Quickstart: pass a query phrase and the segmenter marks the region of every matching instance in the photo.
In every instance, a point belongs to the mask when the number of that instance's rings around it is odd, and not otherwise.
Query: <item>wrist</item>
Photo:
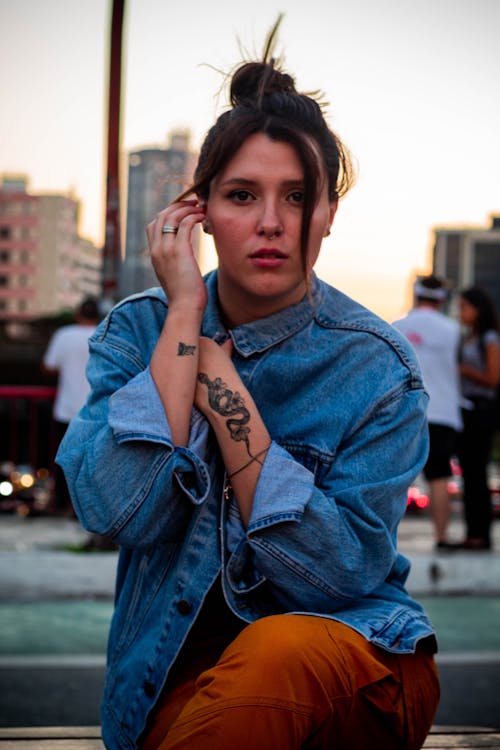
[[[249,467],[255,462],[262,466],[268,451],[271,446],[271,441],[265,447],[253,454],[242,464],[237,468],[229,472],[227,476],[228,480],[230,480],[238,474],[244,471]]]
[[[198,305],[192,300],[183,303],[181,302],[169,303],[167,319],[174,320],[182,324],[195,323],[198,325],[198,329],[200,329],[205,309],[205,305]]]

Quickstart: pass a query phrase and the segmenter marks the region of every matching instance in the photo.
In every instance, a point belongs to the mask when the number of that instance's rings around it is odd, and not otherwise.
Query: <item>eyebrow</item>
[[[251,186],[258,185],[259,181],[246,178],[233,177],[226,180],[220,184],[220,187],[228,187],[232,185],[242,185]],[[285,187],[304,186],[304,178],[296,178],[298,179],[288,180],[285,181],[281,184]]]

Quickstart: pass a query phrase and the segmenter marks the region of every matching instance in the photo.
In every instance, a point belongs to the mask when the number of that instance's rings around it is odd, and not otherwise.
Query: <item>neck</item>
[[[224,301],[220,301],[220,305],[223,321],[227,328],[230,329],[256,321],[265,318],[282,311],[301,301],[305,294],[305,290],[297,299],[290,301],[290,299],[283,299],[281,305],[279,300],[274,299],[269,303],[260,297],[256,300],[256,304],[252,304],[252,302],[247,300],[245,301],[241,300],[237,306],[227,305]]]
[[[218,278],[218,294],[220,307],[225,324],[229,328],[234,328],[266,317],[292,306],[303,299],[307,291],[305,281],[300,282],[294,289],[288,289],[282,294],[271,293],[267,295],[261,291],[255,294],[247,289],[241,288],[236,289],[234,283],[226,283],[219,273]]]

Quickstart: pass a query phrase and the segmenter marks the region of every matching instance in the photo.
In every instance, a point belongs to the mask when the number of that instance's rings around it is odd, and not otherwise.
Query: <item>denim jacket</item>
[[[221,574],[226,603],[243,622],[278,613],[307,613],[329,617],[345,623],[382,648],[401,653],[414,652],[418,640],[434,633],[428,618],[404,589],[410,562],[397,551],[397,526],[406,509],[408,487],[427,458],[426,395],[412,348],[398,332],[348,297],[314,277],[310,296],[291,308],[231,330],[235,366],[254,399],[272,438],[257,485],[250,521],[245,531],[235,503],[223,500],[225,474],[217,444],[205,416],[193,407],[188,447],[174,447],[165,414],[148,365],[169,308],[163,290],[152,289],[118,303],[91,338],[88,376],[92,389],[87,404],[72,422],[57,456],[65,472],[79,519],[88,530],[112,537],[120,545],[114,614],[109,635],[107,672],[102,709],[102,728],[105,745],[112,750],[134,749],[168,674],[213,582]],[[228,334],[219,315],[215,270],[205,278],[210,297],[201,333],[221,342]]]

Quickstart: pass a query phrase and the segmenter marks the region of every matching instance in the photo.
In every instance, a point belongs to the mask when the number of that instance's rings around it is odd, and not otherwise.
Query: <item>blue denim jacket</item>
[[[88,530],[113,537],[120,546],[115,609],[109,636],[107,673],[102,709],[103,738],[111,750],[134,748],[175,659],[212,583],[222,571],[223,593],[231,610],[246,622],[274,613],[307,613],[330,617],[349,625],[377,645],[394,652],[413,652],[418,640],[434,632],[421,607],[411,599],[404,587],[410,565],[397,550],[397,526],[406,509],[407,488],[424,463],[427,455],[426,397],[412,348],[398,332],[352,300],[314,277],[311,298],[279,313],[232,330],[235,366],[255,401],[272,438],[257,487],[248,529],[242,526],[236,504],[223,502],[224,470],[215,439],[204,416],[194,407],[188,447],[174,447],[162,405],[149,370],[149,362],[168,310],[163,290],[153,289],[120,302],[91,337],[88,375],[92,389],[88,402],[71,425],[57,454],[70,486],[78,518]],[[209,298],[202,334],[220,341],[227,337],[218,308],[215,271],[206,277]]]

